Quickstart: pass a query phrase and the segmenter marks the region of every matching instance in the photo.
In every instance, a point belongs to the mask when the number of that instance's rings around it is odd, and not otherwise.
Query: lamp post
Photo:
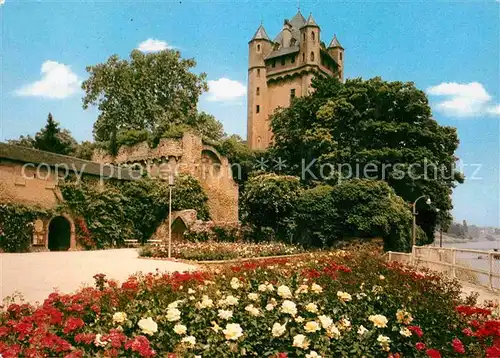
[[[168,258],[171,258],[172,235],[172,190],[174,186],[174,175],[172,172],[169,176],[169,226],[169,230],[168,251]]]
[[[436,210],[438,217],[439,224],[440,230],[440,247],[442,247],[443,232],[442,223],[441,219],[442,220],[439,207],[438,209],[437,207]]]
[[[412,246],[416,246],[416,216],[417,214],[416,209],[416,205],[419,200],[423,198],[427,197],[426,204],[429,205],[431,204],[431,200],[428,196],[424,195],[422,195],[416,199],[412,205],[413,220],[412,227]]]

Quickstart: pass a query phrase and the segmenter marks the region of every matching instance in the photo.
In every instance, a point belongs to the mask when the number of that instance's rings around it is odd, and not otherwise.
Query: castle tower
[[[263,99],[267,98],[267,90],[265,58],[272,48],[272,42],[268,36],[262,24],[261,24],[252,38],[249,42],[249,61],[248,74],[247,129],[247,137],[248,144],[251,148],[260,149],[264,149],[268,139],[269,127],[267,121],[267,102]]]
[[[328,52],[335,60],[339,66],[338,72],[340,81],[343,81],[344,77],[343,65],[344,61],[344,49],[337,38],[335,34],[328,48]]]
[[[320,51],[320,29],[313,18],[311,13],[303,26],[300,27],[300,46],[301,50],[300,53],[302,66],[319,66],[321,58]],[[302,95],[306,95],[309,93],[311,81],[314,76],[313,72],[302,76]]]
[[[251,149],[265,149],[272,143],[273,137],[270,127],[269,117],[278,109],[288,107],[294,98],[310,94],[312,78],[318,74],[337,77],[343,79],[343,49],[335,36],[328,48],[321,41],[321,30],[311,14],[307,19],[299,12],[290,20],[285,19],[280,32],[272,42],[261,24],[249,43],[249,52],[247,114],[247,143]]]

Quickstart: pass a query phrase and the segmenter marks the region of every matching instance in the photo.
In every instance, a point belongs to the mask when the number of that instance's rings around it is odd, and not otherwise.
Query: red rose
[[[465,353],[465,349],[463,343],[458,338],[454,338],[452,341],[452,345],[455,352],[458,353],[463,354]]]
[[[414,333],[419,337],[421,337],[423,336],[423,332],[421,328],[418,326],[408,326],[408,329]]]
[[[426,347],[426,345],[425,344],[421,342],[417,342],[415,346],[417,350],[421,351],[425,349]]]
[[[441,358],[441,355],[439,351],[435,349],[428,349],[426,352],[427,356],[430,358]]]

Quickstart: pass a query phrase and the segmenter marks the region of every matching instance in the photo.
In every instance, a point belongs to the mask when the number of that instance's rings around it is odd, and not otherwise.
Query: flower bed
[[[257,244],[251,243],[234,243],[209,241],[207,242],[190,242],[174,243],[172,246],[172,257],[179,259],[200,261],[229,260],[258,257],[277,256],[297,254],[304,252],[302,248],[298,246],[288,245],[281,243],[261,243]],[[139,252],[141,257],[168,258],[168,252],[166,246],[149,246],[141,248]]]
[[[158,272],[130,278],[120,286],[103,275],[96,275],[96,288],[85,288],[73,295],[51,294],[42,306],[11,304],[0,317],[0,353],[4,357],[55,357],[237,357],[248,356],[282,358],[293,357],[500,357],[500,321],[493,309],[472,307],[460,299],[460,290],[455,282],[447,281],[431,274],[422,274],[399,264],[387,264],[372,252],[340,253],[317,253],[294,259],[271,259],[226,266],[204,272],[162,274]]]

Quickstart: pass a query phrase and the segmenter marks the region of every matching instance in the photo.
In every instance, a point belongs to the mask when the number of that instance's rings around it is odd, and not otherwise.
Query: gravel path
[[[16,291],[21,293],[26,301],[33,302],[42,302],[56,288],[63,293],[70,293],[84,285],[93,285],[93,276],[97,273],[104,273],[110,278],[122,281],[132,274],[140,271],[145,272],[154,272],[157,268],[162,272],[184,271],[196,269],[196,266],[175,262],[139,259],[136,249],[117,249],[113,250],[58,252],[47,252],[16,254],[0,254],[0,298],[12,295]]]

